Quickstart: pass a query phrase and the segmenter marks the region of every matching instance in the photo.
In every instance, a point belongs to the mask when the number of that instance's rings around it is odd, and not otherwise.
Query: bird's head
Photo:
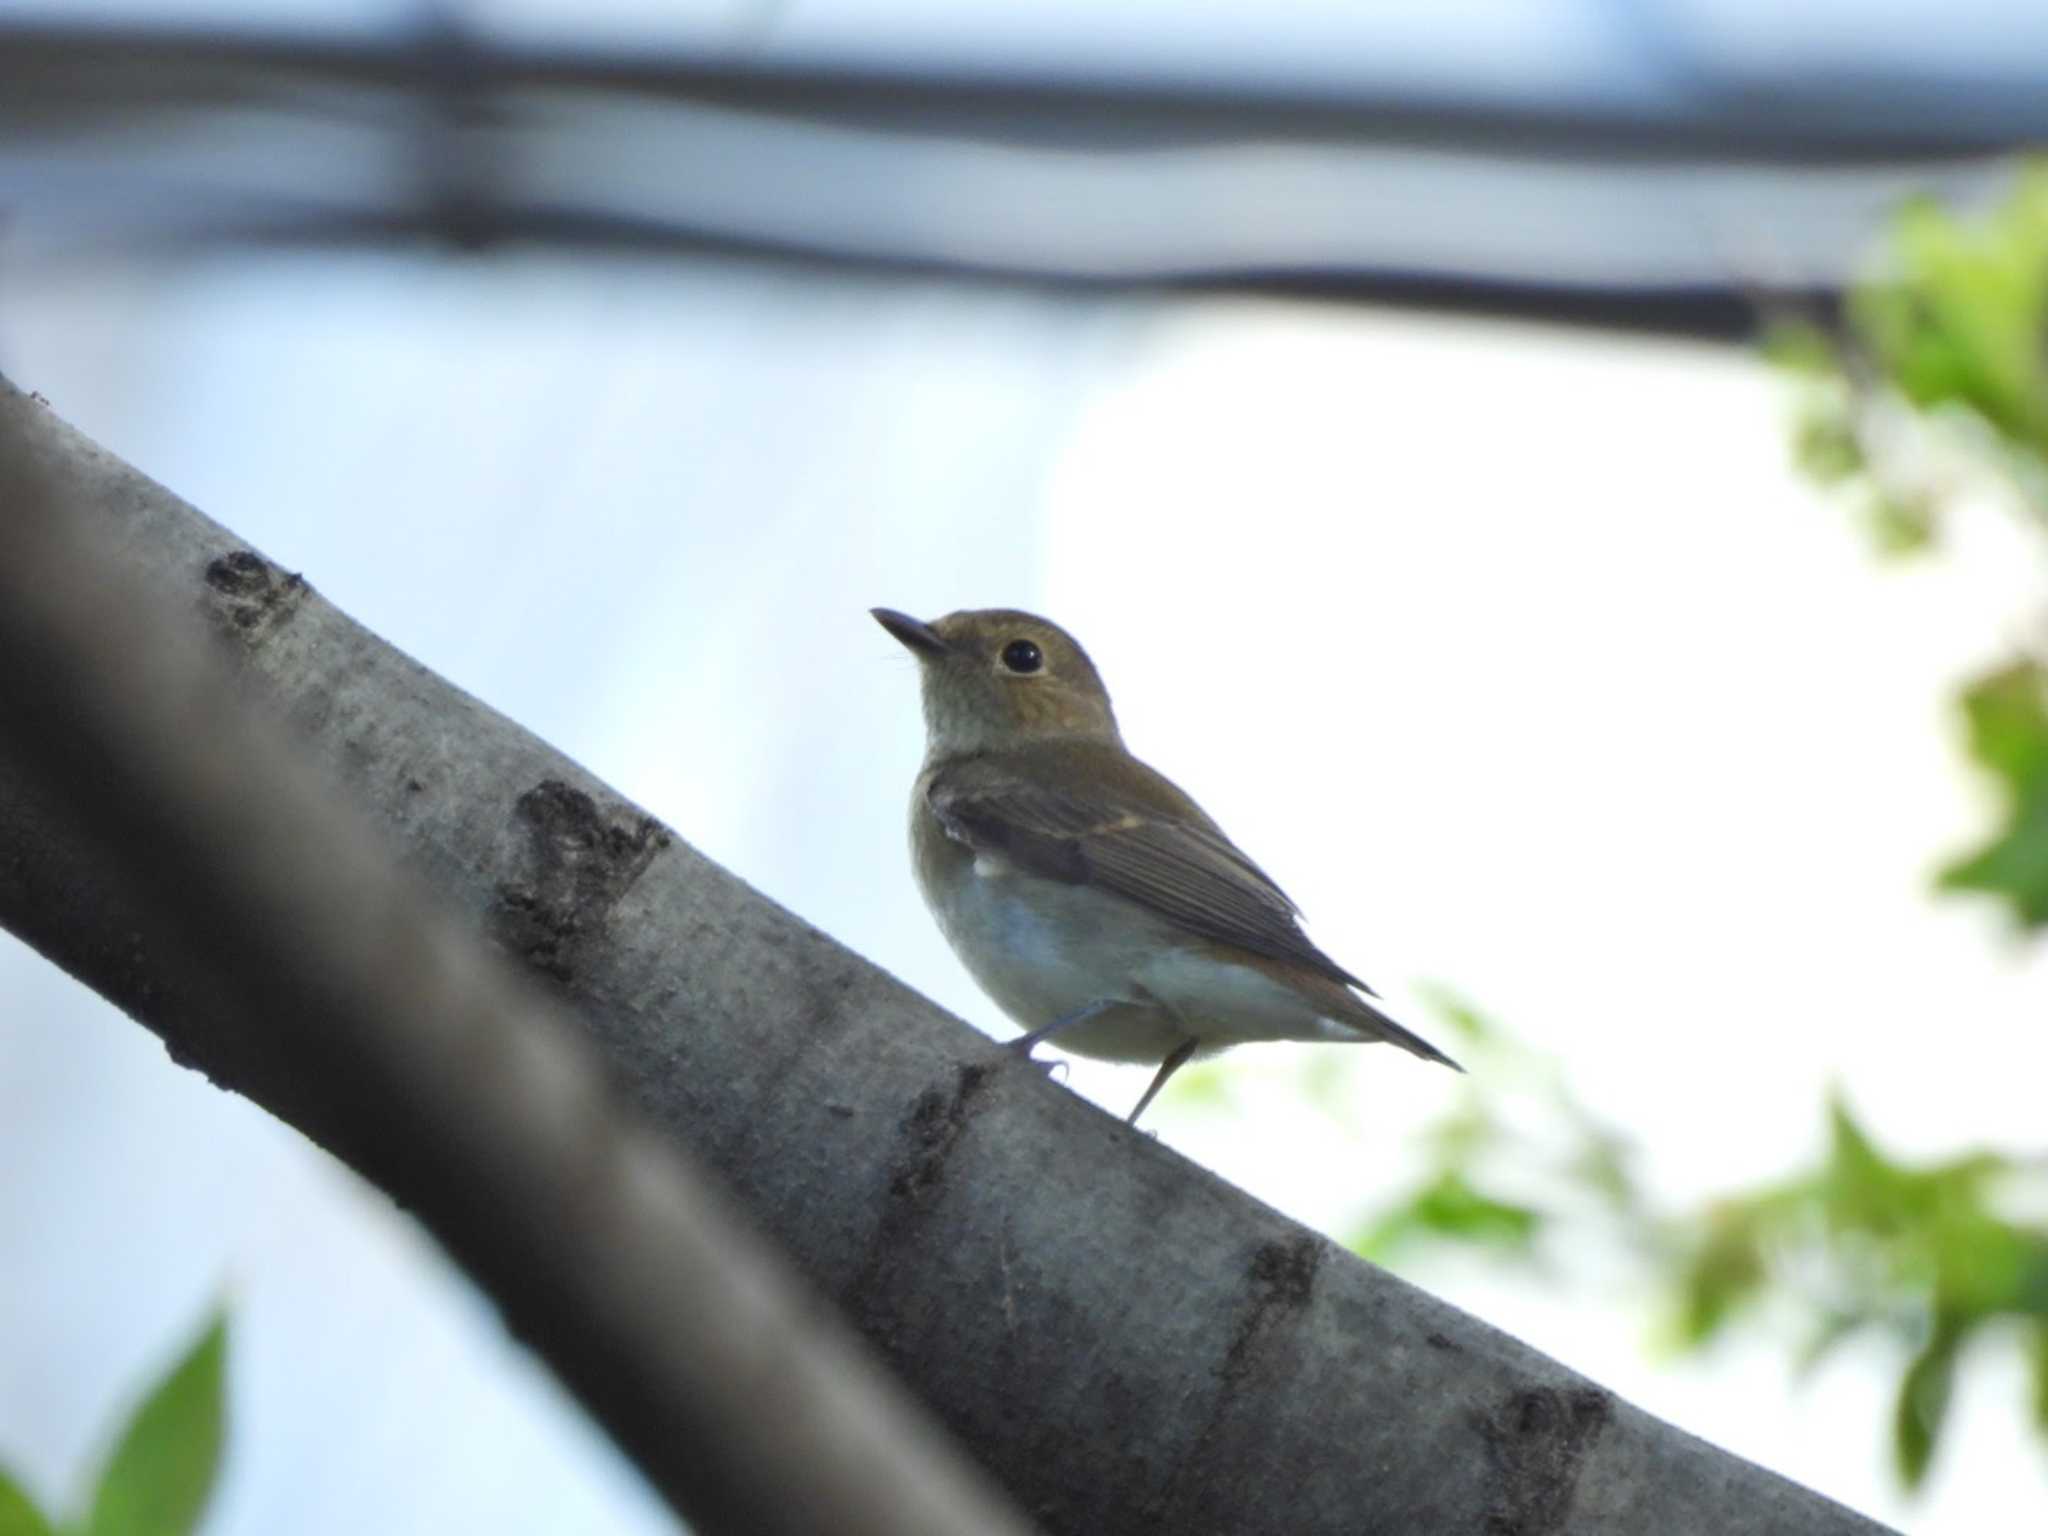
[[[964,610],[927,623],[884,607],[871,610],[876,620],[918,658],[929,747],[934,756],[998,749],[1044,738],[1077,737],[1117,741],[1119,735],[1107,690],[1085,651],[1069,634],[1047,620],[1017,610]]]

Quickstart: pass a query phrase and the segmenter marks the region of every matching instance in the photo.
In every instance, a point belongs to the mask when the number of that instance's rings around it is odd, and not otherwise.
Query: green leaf
[[[1764,355],[1772,364],[1793,374],[1814,379],[1833,379],[1841,374],[1840,354],[1832,337],[1817,325],[1806,321],[1785,321],[1772,324],[1766,331],[1763,341]]]
[[[1966,1329],[1946,1319],[1940,1320],[1902,1379],[1894,1416],[1894,1449],[1898,1473],[1907,1488],[1919,1488],[1929,1467],[1952,1400],[1955,1363]]]
[[[1820,1189],[1829,1218],[1838,1230],[1860,1230],[1887,1236],[1912,1219],[1907,1210],[1914,1196],[1906,1172],[1890,1162],[1856,1121],[1844,1100],[1836,1093],[1829,1100],[1830,1150]]]
[[[1527,1246],[1542,1224],[1542,1215],[1529,1207],[1486,1195],[1456,1172],[1447,1172],[1416,1201],[1417,1218],[1426,1229],[1470,1242],[1511,1247]]]
[[[1759,1214],[1748,1202],[1730,1201],[1709,1212],[1701,1240],[1689,1257],[1678,1284],[1678,1316],[1674,1319],[1676,1340],[1681,1348],[1699,1348],[1715,1336],[1763,1287],[1768,1276],[1761,1248]]]
[[[52,1525],[21,1486],[0,1469],[0,1536],[52,1536]]]
[[[1846,405],[1836,399],[1818,398],[1809,402],[1796,419],[1793,446],[1794,460],[1798,468],[1820,485],[1834,485],[1864,472],[1868,462],[1854,422]]]
[[[1801,1377],[1810,1374],[1842,1344],[1868,1325],[1871,1319],[1860,1313],[1851,1311],[1825,1312],[1817,1321],[1812,1331],[1800,1346],[1794,1360],[1794,1369]]]
[[[2022,926],[2030,929],[2048,926],[2048,795],[2029,804],[1992,842],[1971,855],[1945,866],[1938,877],[1945,889],[1972,891],[2004,900]]]
[[[1873,488],[1862,510],[1863,521],[1878,554],[1900,557],[1923,553],[1933,546],[1936,530],[1936,507],[1927,493]]]
[[[1446,1170],[1358,1237],[1359,1250],[1370,1257],[1380,1256],[1413,1237],[1427,1234],[1454,1239],[1471,1244],[1512,1250],[1527,1249],[1542,1226],[1543,1216],[1532,1208],[1490,1196],[1476,1189],[1457,1170]]]
[[[2018,659],[1972,682],[1962,697],[1971,753],[1982,766],[2015,788],[2032,783],[2048,773],[2048,669],[2029,659]]]
[[[2048,446],[2048,363],[2042,344],[2048,328],[2048,170],[2038,169],[2019,179],[2011,199],[1990,217],[1964,223],[1928,201],[1916,202],[1901,213],[1889,250],[1886,276],[1853,294],[1849,311],[1857,336],[1902,393],[1923,410],[1948,405],[1967,407],[2015,445]]]
[[[1974,890],[2002,897],[2026,927],[2048,926],[2048,668],[2023,658],[1975,681],[1962,697],[1971,753],[1978,763],[2001,782],[2007,807],[2005,823],[1990,843],[1944,868],[1939,879],[1945,888]]]
[[[99,1481],[83,1536],[190,1536],[205,1510],[218,1470],[225,1430],[224,1380],[227,1345],[226,1315],[217,1313],[190,1348],[140,1404],[120,1438]]]

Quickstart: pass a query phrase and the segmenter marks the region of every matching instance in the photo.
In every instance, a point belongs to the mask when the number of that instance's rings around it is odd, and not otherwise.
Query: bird
[[[910,838],[915,881],[942,934],[977,984],[1026,1032],[1009,1044],[1026,1058],[1040,1042],[1101,1060],[1157,1064],[1156,1074],[1126,1120],[1132,1126],[1180,1068],[1192,1059],[1248,1041],[1387,1042],[1462,1072],[1456,1061],[1382,1011],[1371,988],[1319,949],[1302,931],[1299,909],[1187,793],[1125,748],[1105,683],[1080,643],[1050,620],[1014,609],[965,610],[928,622],[879,606],[871,615],[919,664],[927,749],[910,801]]]

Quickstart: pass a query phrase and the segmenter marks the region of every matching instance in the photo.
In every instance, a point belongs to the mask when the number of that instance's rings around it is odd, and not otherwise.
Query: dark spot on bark
[[[1244,1373],[1260,1340],[1291,1315],[1309,1305],[1324,1246],[1311,1234],[1303,1233],[1289,1240],[1265,1242],[1255,1249],[1246,1272],[1252,1299],[1236,1328],[1222,1367],[1228,1391]]]
[[[899,1128],[905,1146],[891,1169],[889,1192],[895,1202],[917,1202],[944,1183],[947,1159],[972,1117],[991,1076],[991,1067],[976,1064],[960,1067],[954,1091],[949,1095],[933,1087],[921,1094]]]
[[[1583,1459],[1612,1419],[1611,1401],[1603,1391],[1588,1387],[1566,1391],[1538,1388],[1513,1392],[1491,1412],[1475,1416],[1491,1467],[1492,1496],[1483,1529],[1491,1536],[1550,1536],[1565,1529]]]
[[[1186,1441],[1189,1448],[1146,1501],[1147,1519],[1153,1529],[1176,1530],[1199,1528],[1195,1513],[1212,1507],[1215,1489],[1234,1487],[1251,1474],[1246,1459],[1258,1461],[1260,1428],[1239,1417],[1267,1393],[1279,1390],[1294,1366],[1287,1343],[1294,1335],[1294,1324],[1314,1300],[1315,1283],[1329,1246],[1312,1233],[1298,1232],[1291,1237],[1270,1239],[1255,1246],[1245,1264],[1247,1299],[1221,1360],[1202,1426]]]
[[[672,837],[656,819],[637,813],[607,814],[591,795],[556,780],[546,780],[518,797],[513,814],[527,835],[521,876],[499,883],[488,923],[498,943],[535,969],[565,984],[575,977],[581,952],[604,935],[612,909]]]
[[[899,1332],[910,1323],[902,1311],[904,1295],[914,1293],[921,1282],[902,1278],[905,1269],[914,1272],[930,1260],[917,1252],[917,1233],[947,1185],[949,1160],[969,1125],[985,1106],[985,1096],[996,1070],[982,1063],[960,1066],[951,1093],[936,1087],[921,1092],[897,1127],[901,1144],[886,1169],[887,1197],[863,1266],[842,1295],[852,1321],[887,1357],[896,1354]]]
[[[269,564],[249,550],[239,550],[212,560],[206,568],[206,582],[217,590],[230,595],[246,595],[259,591],[268,582]]]
[[[1431,1347],[1439,1350],[1458,1352],[1461,1347],[1451,1338],[1442,1332],[1432,1331],[1425,1335],[1425,1342]]]
[[[251,550],[238,550],[212,560],[205,569],[204,582],[223,599],[220,612],[232,629],[249,636],[289,613],[309,587],[298,573],[283,572]]]
[[[1311,1297],[1314,1279],[1321,1262],[1321,1246],[1312,1235],[1304,1234],[1290,1241],[1264,1243],[1255,1251],[1249,1271],[1251,1281],[1269,1300],[1296,1307],[1304,1305]]]

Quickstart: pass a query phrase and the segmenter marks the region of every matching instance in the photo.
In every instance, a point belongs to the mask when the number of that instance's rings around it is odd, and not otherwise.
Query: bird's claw
[[[1036,1042],[1025,1036],[1005,1042],[1005,1048],[1014,1056],[1046,1075],[1049,1079],[1063,1080],[1069,1064],[1062,1058],[1039,1059],[1031,1054]]]

